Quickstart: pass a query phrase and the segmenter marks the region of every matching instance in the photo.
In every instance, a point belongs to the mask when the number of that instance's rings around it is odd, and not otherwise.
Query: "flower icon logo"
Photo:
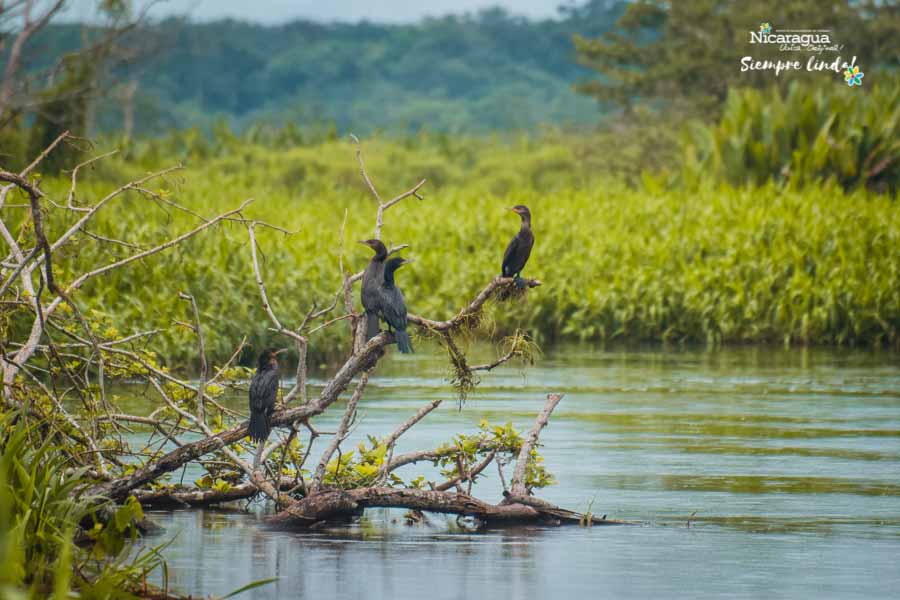
[[[861,86],[862,84],[862,78],[864,77],[864,73],[860,71],[859,67],[855,66],[851,68],[847,68],[844,74],[845,80],[848,86],[853,87],[854,85]]]
[[[764,34],[768,34],[771,33],[772,29],[771,24],[767,22],[764,22],[760,24],[760,33]]]

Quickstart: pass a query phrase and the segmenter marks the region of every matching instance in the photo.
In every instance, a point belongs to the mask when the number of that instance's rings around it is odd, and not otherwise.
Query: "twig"
[[[350,426],[356,412],[356,409],[368,382],[368,373],[363,373],[360,378],[354,391],[349,400],[340,424],[336,433],[320,458],[311,483],[311,489],[318,490],[321,486],[324,478],[327,465],[335,451],[339,450],[340,445],[346,437]]]
[[[362,178],[378,204],[378,209],[376,215],[376,222],[374,234],[374,238],[380,240],[383,226],[384,214],[387,210],[409,196],[414,196],[420,200],[424,199],[418,192],[421,187],[426,183],[425,179],[422,180],[411,189],[397,196],[386,203],[382,201],[373,183],[367,173],[362,156],[361,144],[358,138],[351,133],[350,136],[356,145],[356,154],[359,165]]]
[[[228,369],[232,363],[236,360],[247,343],[247,338],[245,335],[239,344],[232,354],[223,366],[219,368],[214,376],[208,383],[208,385],[214,384],[226,369]]]
[[[565,395],[556,393],[552,393],[547,395],[547,400],[542,410],[538,415],[531,430],[524,440],[517,459],[510,487],[512,495],[521,496],[526,496],[528,492],[525,482],[526,467],[531,458],[531,453],[536,445],[542,429],[546,426],[550,416],[555,408]]]
[[[443,399],[435,399],[422,407],[414,414],[400,425],[389,435],[381,441],[386,447],[386,458],[380,470],[376,483],[385,480],[389,472],[389,468],[393,455],[394,446],[398,438],[440,405]]]
[[[359,140],[355,135],[351,133],[350,137],[356,145],[356,154],[362,178],[378,204],[381,206],[382,202],[379,195],[367,173],[362,156],[361,144]],[[380,227],[376,225],[376,239],[381,239],[377,236],[380,232]]]
[[[441,491],[445,491],[467,480],[469,484],[467,493],[471,493],[472,484],[477,476],[488,467],[497,454],[497,450],[491,450],[483,460],[471,470],[464,473],[460,470],[460,475],[439,485],[435,486],[434,490]]]
[[[204,400],[207,382],[208,372],[208,366],[204,339],[199,310],[195,299],[193,295],[182,292],[179,292],[179,298],[188,301],[191,305],[194,320],[194,324],[192,328],[197,336],[198,342],[198,353],[200,361],[200,368],[199,381],[197,393],[197,418],[201,421],[205,421]]]

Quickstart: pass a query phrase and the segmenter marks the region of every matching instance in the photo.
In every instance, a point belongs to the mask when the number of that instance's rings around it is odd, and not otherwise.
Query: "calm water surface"
[[[900,597],[900,355],[754,348],[712,352],[648,350],[610,351],[570,348],[547,354],[525,372],[512,366],[484,376],[476,394],[459,413],[441,356],[423,351],[413,357],[393,357],[379,368],[369,388],[351,444],[368,434],[385,435],[427,401],[442,396],[448,401],[400,440],[398,452],[437,446],[459,431],[474,431],[481,418],[528,428],[549,390],[567,393],[542,436],[546,464],[560,482],[539,495],[562,506],[584,510],[592,501],[594,513],[642,522],[637,527],[554,528],[526,527],[472,533],[458,526],[453,518],[431,515],[428,524],[404,526],[401,510],[369,510],[359,522],[310,533],[271,530],[262,523],[263,506],[242,510],[193,510],[149,513],[167,531],[141,543],[156,544],[175,538],[165,551],[170,588],[197,595],[222,595],[258,578],[279,577],[277,582],[245,594],[254,598],[448,598],[577,598],[612,597],[855,598]],[[494,468],[474,493],[496,502],[500,489]],[[340,418],[336,409],[316,422],[326,429]],[[434,472],[412,465],[400,475]]]

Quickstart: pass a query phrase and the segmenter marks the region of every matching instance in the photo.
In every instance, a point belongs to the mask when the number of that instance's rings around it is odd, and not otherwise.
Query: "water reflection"
[[[675,491],[707,491],[726,492],[734,494],[759,494],[782,493],[807,494],[853,494],[883,496],[900,496],[900,485],[894,483],[841,478],[740,475],[706,476],[693,474],[689,475],[668,475],[664,474],[655,479],[651,479],[644,476],[614,475],[599,475],[595,483],[598,487],[628,489],[655,489]]]
[[[571,348],[548,354],[524,375],[513,368],[486,376],[462,413],[450,401],[402,438],[397,452],[438,445],[457,432],[474,429],[481,418],[528,427],[547,390],[564,390],[568,394],[542,437],[547,466],[561,482],[541,494],[548,499],[579,510],[593,503],[594,513],[645,522],[644,527],[563,529],[529,527],[472,533],[452,518],[430,515],[426,523],[407,526],[401,510],[368,510],[360,521],[308,533],[268,529],[258,504],[250,512],[205,510],[155,513],[151,516],[168,529],[151,544],[177,536],[166,550],[171,587],[196,595],[223,594],[256,579],[279,576],[278,583],[253,592],[251,597],[409,598],[673,597],[886,597],[900,589],[900,373],[898,355],[847,351],[744,349],[713,352]],[[367,434],[384,434],[434,396],[453,398],[446,385],[444,358],[423,350],[415,356],[388,360],[375,375],[352,445]],[[474,490],[483,498],[496,501],[501,490],[493,475]],[[133,409],[141,410],[148,402],[135,396]],[[409,467],[400,475],[412,477],[421,467]]]

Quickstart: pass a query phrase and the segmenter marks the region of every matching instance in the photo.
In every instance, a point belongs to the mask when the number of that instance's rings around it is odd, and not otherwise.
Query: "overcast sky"
[[[155,16],[186,15],[197,21],[216,19],[227,17],[265,23],[279,23],[300,18],[321,21],[348,21],[353,22],[365,19],[378,22],[402,23],[418,21],[427,16],[439,16],[451,13],[474,12],[490,6],[502,6],[514,14],[534,18],[546,18],[555,16],[557,6],[569,0],[318,0],[166,0],[159,3],[150,13]],[[71,0],[71,5],[66,20],[89,20],[97,0]],[[139,6],[142,0],[136,0],[135,4]]]

